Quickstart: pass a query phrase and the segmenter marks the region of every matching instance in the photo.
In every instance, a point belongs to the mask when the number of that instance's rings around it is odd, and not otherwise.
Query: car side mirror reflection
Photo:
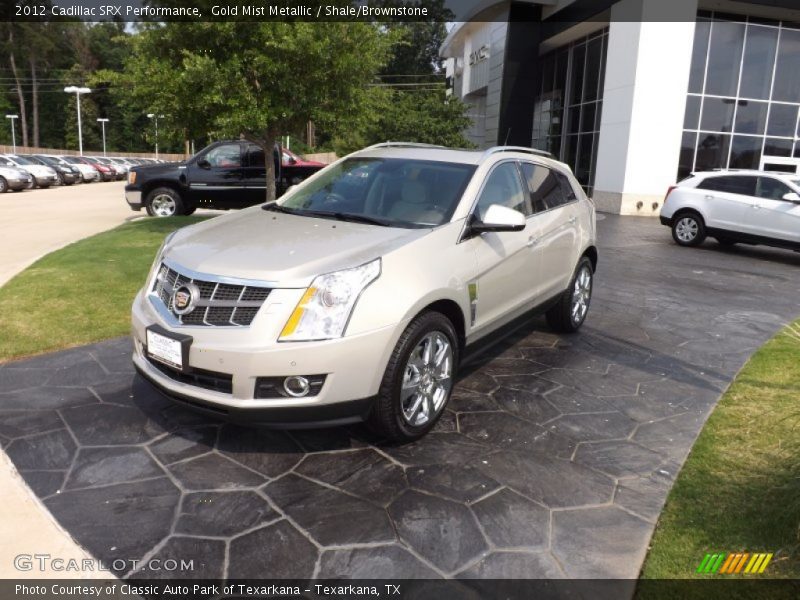
[[[782,196],[783,201],[787,201],[800,204],[800,194],[799,194],[795,192],[788,192]]]
[[[487,210],[482,220],[475,217],[470,225],[471,230],[478,233],[489,232],[522,231],[526,225],[526,217],[520,212],[511,208],[496,204],[491,204]]]
[[[209,161],[203,158],[197,161],[197,165],[201,168],[206,169],[210,169],[211,165]]]

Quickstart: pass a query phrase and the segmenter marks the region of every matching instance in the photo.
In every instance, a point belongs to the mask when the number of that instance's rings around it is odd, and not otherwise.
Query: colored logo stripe
[[[756,553],[752,554],[743,552],[737,553],[722,553],[706,554],[697,569],[696,573],[706,573],[737,574],[741,573],[752,574],[762,574],[773,557],[773,553]]]

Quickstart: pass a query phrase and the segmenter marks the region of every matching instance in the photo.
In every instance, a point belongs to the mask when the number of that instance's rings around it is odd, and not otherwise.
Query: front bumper
[[[125,199],[131,209],[135,211],[140,211],[142,207],[142,195],[141,191],[137,190],[129,190],[125,189]]]
[[[57,176],[37,176],[35,178],[37,186],[44,187],[55,185],[58,181]]]
[[[335,340],[281,343],[275,341],[279,332],[304,290],[281,290],[275,289],[250,327],[172,327],[161,318],[148,297],[139,292],[134,303],[132,314],[132,332],[134,340],[133,362],[138,372],[167,396],[180,403],[226,420],[280,427],[314,427],[357,422],[365,418],[378,391],[389,358],[405,323]],[[169,331],[192,336],[188,362],[188,369],[231,377],[231,394],[183,382],[171,370],[158,367],[146,356],[146,327],[157,324]],[[317,395],[300,398],[280,397],[265,399],[254,399],[257,377],[286,377],[292,375],[325,375],[325,381]]]
[[[19,190],[24,189],[28,187],[30,183],[30,179],[14,179],[6,178],[9,189],[15,190]]]

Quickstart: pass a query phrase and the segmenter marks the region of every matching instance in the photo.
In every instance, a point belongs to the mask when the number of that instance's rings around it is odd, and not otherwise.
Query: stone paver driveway
[[[374,438],[363,428],[286,432],[249,429],[216,422],[168,402],[132,372],[127,338],[0,366],[0,443],[36,494],[64,527],[94,555],[107,561],[148,557],[194,559],[194,576],[211,577],[592,577],[635,578],[666,494],[711,408],[747,357],[785,322],[800,313],[800,255],[763,248],[721,249],[711,242],[699,249],[682,249],[672,244],[667,230],[649,219],[608,217],[600,222],[601,256],[592,309],[583,332],[573,336],[553,336],[537,318],[498,344],[464,371],[449,409],[435,431],[418,443],[394,447]]]

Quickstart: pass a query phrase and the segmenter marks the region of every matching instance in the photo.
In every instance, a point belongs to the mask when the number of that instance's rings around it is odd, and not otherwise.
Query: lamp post
[[[96,120],[101,123],[102,131],[103,152],[103,156],[106,157],[106,145],[105,124],[110,120],[107,118],[97,118]]]
[[[160,115],[153,113],[147,113],[147,118],[154,119],[155,127],[155,157],[157,160],[159,156],[158,145],[158,118],[164,118],[164,115]]]
[[[12,137],[12,153],[16,154],[15,131],[15,121],[19,116],[15,114],[8,114],[4,116],[10,120]]]
[[[69,93],[76,93],[77,111],[77,119],[79,143],[79,155],[83,156],[82,141],[81,112],[80,95],[91,93],[91,89],[86,87],[68,86],[64,88],[64,92]]]

